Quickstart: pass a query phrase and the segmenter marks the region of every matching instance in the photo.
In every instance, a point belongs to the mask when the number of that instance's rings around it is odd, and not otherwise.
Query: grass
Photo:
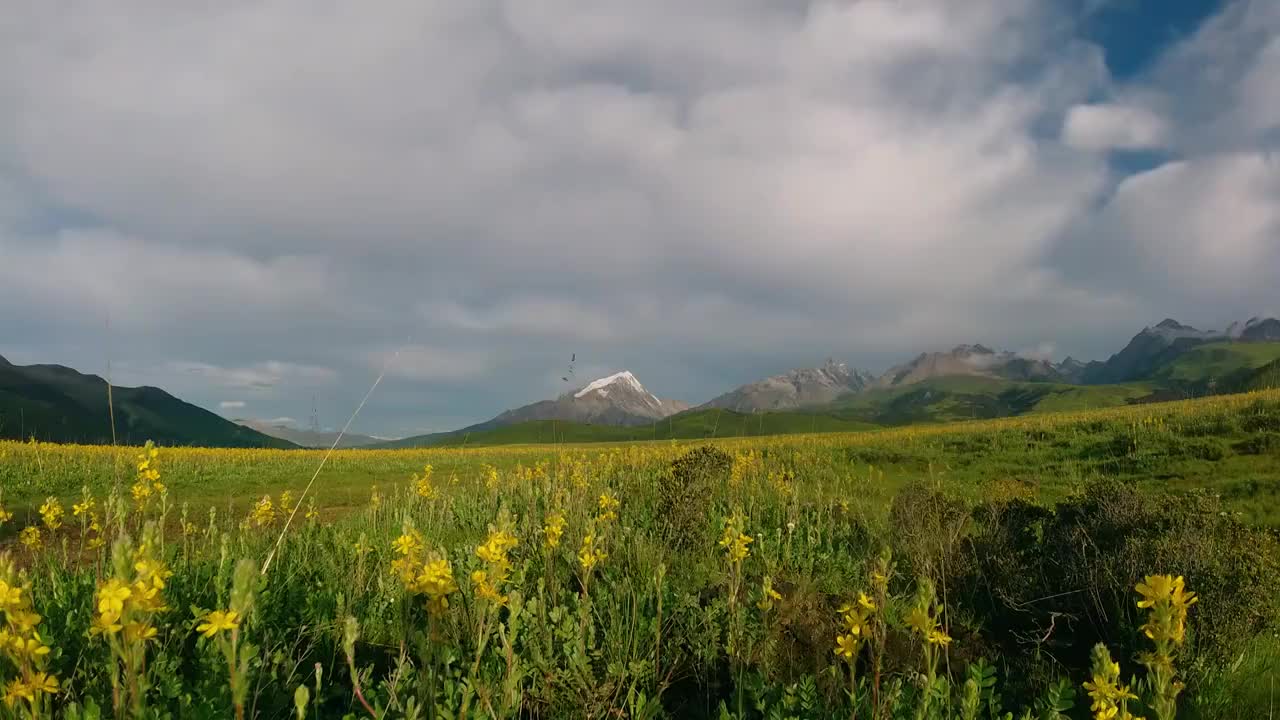
[[[292,717],[296,688],[310,688],[306,717],[368,716],[453,717],[469,706],[477,717],[849,717],[852,670],[863,717],[964,717],[964,681],[991,660],[1006,709],[1041,716],[1090,674],[1083,656],[1096,637],[1113,645],[1126,675],[1143,672],[1129,651],[1144,647],[1131,587],[1146,573],[1173,571],[1206,596],[1192,611],[1191,642],[1178,656],[1189,686],[1181,717],[1265,716],[1268,701],[1256,682],[1280,656],[1269,609],[1250,600],[1239,615],[1222,616],[1234,596],[1274,598],[1265,566],[1242,566],[1245,549],[1269,563],[1280,516],[1280,390],[1176,402],[876,430],[750,437],[753,416],[699,414],[721,438],[336,451],[314,486],[315,514],[303,503],[268,575],[256,574],[286,522],[281,504],[293,504],[324,452],[299,450],[164,448],[154,462],[166,491],[135,501],[139,449],[0,442],[0,488],[12,519],[0,526],[0,541],[25,571],[51,652],[44,662],[65,690],[53,698],[58,716],[75,717],[90,701],[112,715],[114,671],[136,676],[143,716],[226,717],[238,706],[246,717]],[[137,538],[151,532],[147,550],[174,572],[163,591],[167,610],[136,610],[159,634],[141,645],[146,670],[87,631],[96,614],[94,592],[111,578],[137,579]],[[1086,555],[1076,523],[1094,513],[1131,513],[1137,499],[1089,490],[1099,478],[1110,478],[1161,508],[1198,508],[1201,500],[1159,504],[1165,494],[1196,490],[1220,497],[1181,520],[1142,522],[1132,543],[1143,559],[1123,554],[1085,581],[1068,574],[1049,585],[1053,567],[1103,562]],[[862,591],[874,594],[879,611],[866,619],[870,639],[844,664],[831,650],[844,621],[837,609]],[[425,568],[433,553],[454,571],[449,608],[427,604],[436,585],[396,574],[401,559]],[[920,603],[955,640],[945,652],[924,646],[904,621]],[[92,494],[104,529],[89,532],[69,510],[56,530],[41,517],[53,497],[66,508]],[[972,590],[1016,581],[1051,587],[1008,610]],[[1035,572],[988,568],[1007,529],[1018,562],[1043,562]],[[240,609],[241,626],[203,638],[195,630],[211,612]],[[732,528],[753,538],[740,561],[724,554],[724,518],[740,516]],[[891,552],[896,570],[880,591],[874,578],[881,552]],[[553,548],[546,545],[551,515],[563,516],[563,539]],[[108,548],[88,549],[95,537],[124,537],[114,562]],[[1116,598],[1101,615],[1065,603]],[[17,542],[20,529],[39,528],[42,550]],[[920,693],[911,679],[936,672],[934,692]],[[1114,527],[1098,551],[1120,553]],[[590,569],[580,559],[586,546],[603,554]],[[1016,513],[1038,519],[1028,540]],[[1222,543],[1198,555],[1195,537]],[[789,422],[822,422],[799,412]],[[1195,634],[1212,626],[1222,638]]]

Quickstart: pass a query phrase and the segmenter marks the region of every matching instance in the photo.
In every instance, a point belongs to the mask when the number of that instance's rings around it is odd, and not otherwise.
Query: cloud
[[[1192,160],[1170,163],[1126,179],[1101,217],[1101,225],[1114,235],[1132,238],[1147,261],[1162,268],[1169,276],[1199,294],[1228,294],[1269,282],[1280,262],[1280,161],[1260,154],[1217,154]]]
[[[1167,140],[1168,129],[1162,119],[1147,109],[1113,104],[1082,104],[1071,108],[1067,115],[1063,131],[1064,142],[1073,147],[1086,150],[1137,149],[1159,148]]]
[[[275,361],[266,361],[243,367],[222,367],[206,363],[186,361],[175,361],[167,364],[165,369],[170,372],[194,375],[216,387],[258,390],[272,389],[278,385],[311,386],[333,383],[338,377],[335,371],[328,368]]]
[[[368,367],[375,372],[384,371],[391,377],[425,382],[446,381],[482,377],[493,368],[493,362],[489,354],[485,352],[413,344],[399,348],[376,351],[367,355]]]
[[[246,405],[245,401],[233,400],[225,400],[220,402],[219,403],[219,407],[224,410],[231,409],[243,409]]]
[[[248,390],[263,413],[299,415],[317,394],[331,424],[354,406],[403,338],[413,338],[361,419],[382,434],[487,415],[544,395],[572,351],[600,368],[630,368],[658,395],[704,399],[744,381],[833,355],[878,369],[915,352],[967,342],[1033,347],[1051,326],[1057,347],[1083,358],[1104,355],[1140,327],[1173,312],[1217,323],[1271,292],[1260,270],[1275,259],[1273,154],[1280,124],[1280,14],[1275,3],[1235,1],[1133,78],[1118,82],[1066,4],[1033,0],[591,1],[391,0],[375,7],[273,0],[236,6],[144,3],[66,8],[35,0],[16,0],[0,35],[0,305],[24,309],[0,319],[0,337],[34,355],[94,368],[106,349],[126,380],[158,384],[213,407],[232,390]],[[1116,162],[1116,150],[1158,150],[1172,165],[1135,171]]]

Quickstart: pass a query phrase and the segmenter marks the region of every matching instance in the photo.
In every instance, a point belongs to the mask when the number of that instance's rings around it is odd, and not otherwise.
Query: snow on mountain
[[[624,371],[593,381],[572,395],[579,399],[594,391],[602,397],[608,397],[611,388],[616,385],[626,386],[625,388],[649,398],[656,405],[661,405],[661,401],[655,396],[647,391],[630,371]]]
[[[595,380],[575,391],[570,391],[553,400],[545,400],[504,412],[491,420],[469,429],[481,429],[535,420],[559,420],[608,425],[642,425],[688,409],[688,404],[678,401],[661,399],[649,392],[631,372],[625,370]]]

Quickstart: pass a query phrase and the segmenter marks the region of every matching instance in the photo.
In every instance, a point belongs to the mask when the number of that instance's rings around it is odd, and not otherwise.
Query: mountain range
[[[652,437],[675,436],[678,419],[692,434],[719,427],[719,422],[704,421],[708,411],[752,414],[775,414],[774,422],[802,431],[816,427],[813,417],[842,422],[885,425],[999,416],[1144,402],[1248,388],[1250,380],[1270,362],[1280,363],[1280,321],[1272,318],[1254,318],[1221,331],[1203,331],[1168,319],[1137,333],[1124,348],[1105,361],[1082,362],[1070,357],[1056,363],[1044,357],[964,343],[947,351],[925,352],[878,375],[828,359],[821,367],[795,369],[743,385],[686,411],[680,403],[656,400],[631,373],[625,371],[593,382],[579,391],[505,412],[490,420],[455,431],[404,438],[379,447],[408,447],[456,444],[460,442],[539,442],[570,437],[570,430],[538,426],[538,420],[620,427],[653,424]],[[605,439],[643,438],[642,433],[618,433],[598,428],[594,433],[575,428],[572,436]],[[732,418],[725,426],[751,429],[750,423]],[[506,429],[525,424],[527,432]],[[780,422],[784,414],[793,422]]]
[[[980,344],[961,344],[949,350],[922,353],[878,375],[831,360],[818,367],[794,369],[735,388],[695,407],[651,394],[633,373],[622,370],[556,397],[502,412],[489,420],[457,430],[388,441],[361,435],[345,435],[340,447],[418,447],[469,443],[623,439],[839,430],[1129,404],[1273,386],[1280,375],[1280,319],[1254,318],[1221,331],[1203,331],[1169,319],[1142,330],[1106,361],[1083,362],[1069,357],[1056,363],[1038,355],[999,350]],[[0,438],[30,438],[59,442],[112,443],[105,380],[57,365],[15,366],[0,357]],[[162,444],[237,447],[330,447],[337,434],[307,431],[267,421],[243,420],[233,422],[152,387],[113,388],[117,442],[134,445],[150,439]]]

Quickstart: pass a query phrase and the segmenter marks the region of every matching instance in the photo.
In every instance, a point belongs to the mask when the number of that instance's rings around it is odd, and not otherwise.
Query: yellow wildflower
[[[22,530],[19,537],[22,544],[29,549],[34,551],[43,548],[43,542],[41,533],[38,527],[34,526],[30,526]]]
[[[936,628],[936,622],[926,609],[919,607],[915,607],[909,612],[906,621],[907,626],[927,638],[929,634]]]
[[[237,611],[221,611],[215,610],[207,614],[203,623],[197,626],[196,630],[207,638],[211,638],[221,632],[230,631],[239,627],[239,617]]]
[[[579,561],[582,568],[585,572],[589,573],[602,561],[607,558],[607,554],[601,550],[598,546],[596,537],[592,532],[584,536],[581,548],[579,554]]]
[[[486,542],[476,549],[477,556],[486,563],[495,564],[501,564],[507,562],[507,552],[519,543],[514,535],[503,530],[496,530],[491,532]]]
[[[603,523],[617,519],[617,510],[620,506],[620,501],[616,496],[609,493],[604,493],[599,496],[598,505],[600,513],[597,517],[597,522]]]
[[[97,604],[98,612],[103,615],[113,615],[117,617],[123,612],[124,604],[132,595],[131,589],[120,580],[116,578],[112,578],[99,588]]]
[[[836,646],[833,653],[847,661],[852,661],[858,653],[859,647],[859,641],[856,635],[850,634],[845,634],[836,636]]]
[[[58,529],[61,525],[61,519],[64,514],[64,510],[60,502],[56,497],[50,496],[46,500],[40,507],[39,511],[45,524],[52,530]]]
[[[422,542],[420,536],[415,532],[406,532],[394,541],[392,545],[396,552],[403,556],[408,556],[421,550],[422,546]]]
[[[4,581],[0,579],[0,610],[9,611],[10,609],[20,607],[22,600],[22,587],[11,586]]]
[[[3,699],[7,707],[12,707],[20,700],[24,700],[30,702],[34,701],[34,697],[32,689],[24,682],[20,679],[15,679],[6,684]]]
[[[771,576],[765,576],[762,581],[761,598],[757,603],[757,607],[761,610],[766,612],[772,609],[777,601],[782,601],[782,595],[773,588]]]
[[[546,516],[543,531],[546,546],[549,548],[554,548],[558,547],[566,525],[566,520],[563,514],[559,512],[552,512]]]
[[[32,691],[48,694],[54,694],[60,691],[59,681],[56,676],[43,672],[36,672],[32,676],[27,685]]]

